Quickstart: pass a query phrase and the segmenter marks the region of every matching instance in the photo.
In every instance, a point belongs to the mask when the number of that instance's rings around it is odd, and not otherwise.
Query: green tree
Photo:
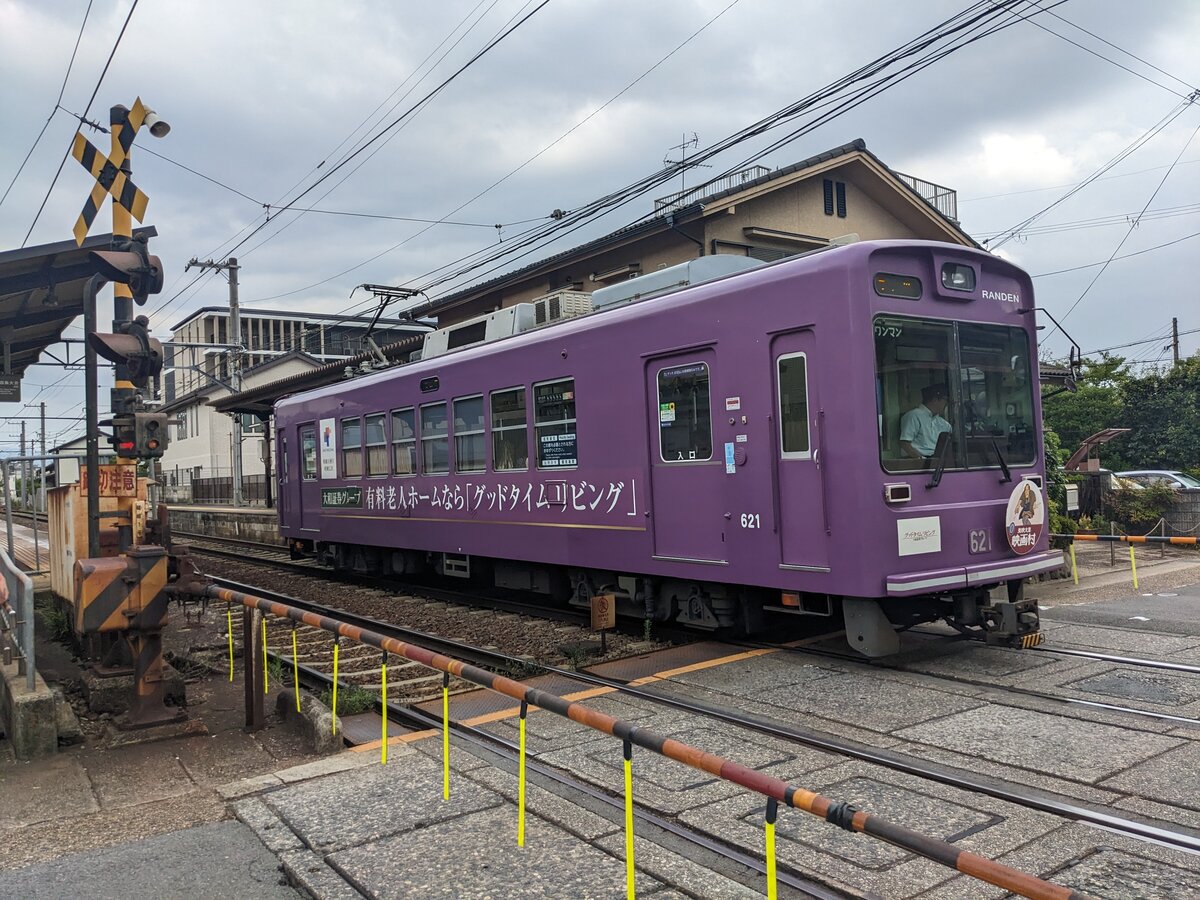
[[[1061,393],[1043,401],[1043,416],[1046,427],[1056,433],[1065,452],[1064,459],[1076,450],[1087,437],[1105,428],[1123,426],[1123,388],[1130,376],[1124,358],[1103,356],[1100,360],[1084,359],[1076,393]],[[1112,448],[1106,445],[1103,457],[1108,466],[1108,454]]]

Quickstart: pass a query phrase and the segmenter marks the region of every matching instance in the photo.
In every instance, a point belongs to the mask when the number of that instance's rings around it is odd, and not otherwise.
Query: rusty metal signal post
[[[148,199],[132,182],[129,159],[133,138],[144,124],[154,136],[164,136],[170,128],[138,99],[131,110],[115,105],[110,112],[112,149],[107,159],[78,133],[71,152],[97,181],[73,230],[80,244],[107,194],[112,194],[113,248],[88,255],[97,272],[88,283],[85,296],[87,455],[88,558],[77,560],[74,567],[73,624],[77,633],[104,636],[127,643],[132,663],[134,695],[124,727],[145,727],[182,718],[181,711],[166,708],[161,635],[167,620],[168,555],[163,546],[135,543],[138,510],[136,461],[161,457],[169,441],[166,415],[145,408],[148,383],[162,371],[162,344],[150,335],[147,317],[132,317],[133,303],[144,304],[149,295],[160,292],[163,285],[162,261],[149,253],[146,241],[132,238],[131,216],[141,221]],[[99,464],[98,355],[114,364],[114,385],[111,392],[111,442],[118,458],[131,461],[133,496],[110,512],[100,512],[101,477]],[[98,332],[96,294],[109,281],[114,285],[113,333]],[[117,518],[117,545],[102,556],[99,523],[106,517]]]

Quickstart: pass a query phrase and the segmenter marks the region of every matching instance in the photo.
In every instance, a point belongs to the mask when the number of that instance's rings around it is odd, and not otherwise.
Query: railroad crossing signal
[[[138,97],[127,117],[127,125],[119,130],[116,148],[111,158],[106,157],[80,133],[76,133],[71,153],[97,181],[73,229],[77,244],[81,245],[105,198],[108,193],[140,223],[145,215],[148,197],[120,170],[128,156],[136,133],[145,121],[149,112]]]

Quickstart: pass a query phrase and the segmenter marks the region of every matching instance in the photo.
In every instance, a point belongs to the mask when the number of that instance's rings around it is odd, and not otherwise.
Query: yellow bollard
[[[519,805],[518,828],[518,846],[523,848],[525,841],[526,774],[526,720],[528,708],[528,702],[523,700],[520,707],[519,730]]]
[[[263,672],[264,694],[269,693],[268,659],[267,632],[265,614],[261,620],[262,641],[263,651]]]
[[[1069,546],[1073,581],[1075,585],[1079,585],[1078,568],[1077,570],[1075,543],[1072,541]]]
[[[776,798],[768,798],[765,825],[765,850],[767,889],[768,900],[777,900],[777,888],[775,828],[778,804]]]
[[[1130,543],[1129,548],[1133,585],[1136,591],[1139,588],[1136,567],[1136,562],[1134,549],[1134,545]]]
[[[335,639],[333,650],[333,674],[332,697],[332,734],[337,735],[337,702],[339,642]]]
[[[296,708],[297,713],[301,711],[300,691],[298,667],[297,642],[297,635],[296,628],[293,626],[292,633],[293,665],[294,671],[294,688]]]
[[[381,671],[382,678],[381,691],[382,704],[381,729],[381,764],[386,765],[388,740],[387,735],[388,716],[387,705],[387,655],[385,650]]]
[[[443,674],[443,800],[450,800],[450,736],[449,729],[448,698],[449,672]]]
[[[227,605],[227,623],[228,637],[229,659],[229,680],[231,683],[234,679],[234,644],[232,630],[232,616],[231,605]]]
[[[631,754],[632,750],[631,742],[625,741],[623,746],[624,762],[625,796],[626,863],[627,887],[627,900],[633,900],[636,896],[635,884],[633,812]]]

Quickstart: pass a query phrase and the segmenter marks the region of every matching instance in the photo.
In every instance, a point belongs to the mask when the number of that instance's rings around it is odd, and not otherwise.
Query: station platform
[[[27,572],[32,572],[49,569],[49,544],[45,521],[39,521],[36,537],[33,528],[19,523],[13,523],[13,561]],[[7,552],[7,533],[0,527],[0,539]]]
[[[169,520],[174,530],[206,535],[219,538],[232,538],[255,541],[262,543],[279,544],[281,540],[278,529],[278,510],[259,507],[241,507],[217,505],[204,506],[168,504]]]

